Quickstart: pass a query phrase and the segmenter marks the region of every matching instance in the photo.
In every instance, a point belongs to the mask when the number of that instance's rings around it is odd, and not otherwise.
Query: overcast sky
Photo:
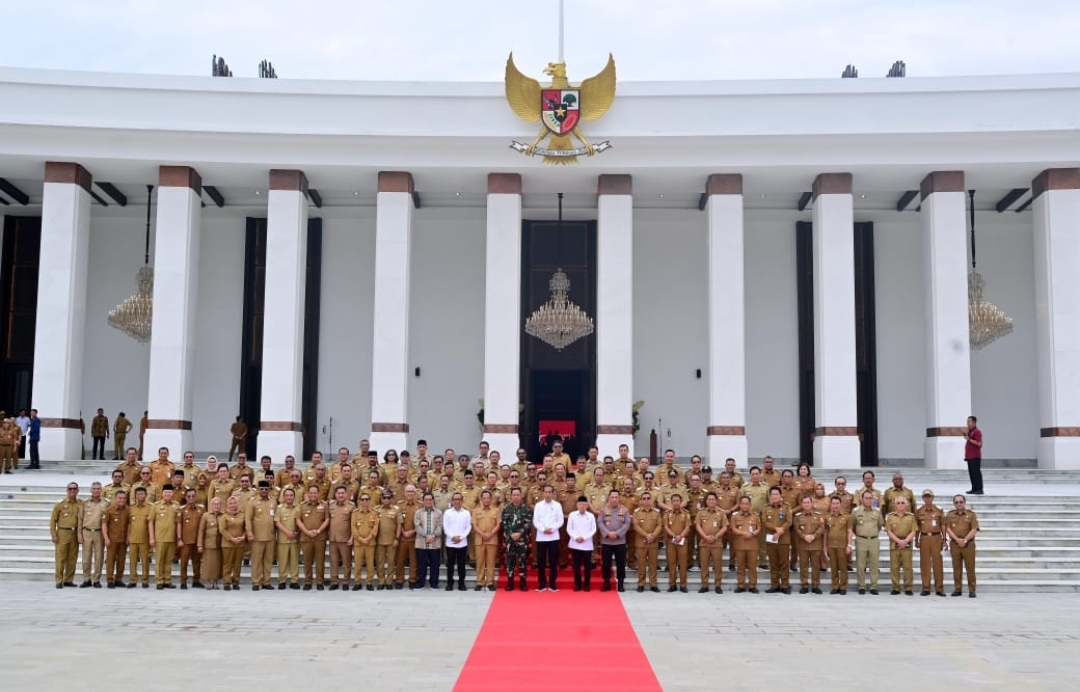
[[[558,58],[558,0],[107,0],[0,0],[7,21],[0,44],[0,65],[101,71],[209,75],[212,54],[224,55],[235,76],[256,77],[259,60],[271,59],[281,78],[454,81],[500,81],[506,56],[512,49],[523,72],[539,77],[543,65]],[[862,77],[882,77],[897,58],[907,62],[907,76],[1080,72],[1080,0],[892,0],[566,0],[566,58],[570,78],[575,82],[600,70],[607,52],[615,54],[621,80],[751,79],[795,77],[838,77],[847,63],[855,64]]]

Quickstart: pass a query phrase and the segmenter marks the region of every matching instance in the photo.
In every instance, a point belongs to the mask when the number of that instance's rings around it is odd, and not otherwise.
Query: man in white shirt
[[[597,529],[595,516],[589,510],[588,498],[584,495],[579,495],[577,502],[577,511],[569,514],[567,518],[567,532],[573,561],[574,591],[590,591],[591,572],[593,568],[592,555],[594,540]]]
[[[558,551],[560,532],[564,522],[562,505],[554,501],[554,487],[549,484],[543,487],[543,500],[535,505],[533,512],[533,525],[536,531],[536,548],[539,591],[558,591],[556,584],[558,565]]]
[[[465,568],[467,557],[468,539],[472,523],[472,514],[462,507],[463,501],[463,495],[459,492],[454,492],[451,501],[451,506],[443,515],[443,530],[447,559],[447,584],[446,591],[452,591],[454,587],[454,569],[457,565],[458,578],[457,587],[459,591],[465,591]]]

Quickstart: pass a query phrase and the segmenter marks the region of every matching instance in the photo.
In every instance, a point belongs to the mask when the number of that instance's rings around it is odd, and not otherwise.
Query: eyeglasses
[[[962,500],[956,500],[955,502],[954,500],[954,505],[960,505],[964,504],[964,501]]]

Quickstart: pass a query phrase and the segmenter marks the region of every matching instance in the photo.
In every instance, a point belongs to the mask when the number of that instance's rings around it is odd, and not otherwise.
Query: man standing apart
[[[472,518],[469,512],[463,508],[463,495],[459,492],[455,492],[451,501],[451,507],[443,514],[443,527],[446,544],[447,564],[447,591],[452,591],[454,587],[454,577],[455,565],[457,570],[457,589],[465,592],[465,572],[469,540],[471,530]]]
[[[100,578],[102,570],[102,562],[104,554],[104,547],[102,533],[102,518],[108,505],[102,496],[102,486],[98,481],[91,484],[91,498],[83,502],[82,542],[83,548],[83,572],[84,580],[79,588],[95,587],[101,588]]]
[[[962,568],[967,571],[969,598],[976,598],[975,549],[975,536],[980,528],[975,513],[966,508],[966,499],[962,494],[953,497],[954,509],[946,515],[945,524],[950,540],[950,546],[953,566],[954,588],[953,597],[962,596]]]
[[[246,438],[248,430],[246,425],[243,421],[241,416],[236,416],[234,423],[230,427],[231,442],[228,457],[228,462],[231,463],[233,459],[233,454],[237,453],[242,455],[246,454]]]
[[[40,440],[41,423],[37,409],[31,409],[27,435],[29,443],[30,464],[29,469],[40,469],[40,458],[38,448]]]
[[[417,581],[409,585],[411,589],[422,588],[426,577],[433,589],[438,588],[438,580],[443,531],[442,520],[442,513],[435,506],[434,494],[427,492],[422,499],[423,507],[414,514],[415,544],[417,549],[418,563]]]
[[[125,413],[121,411],[114,423],[113,429],[114,451],[114,460],[119,461],[125,449],[126,436],[134,426],[126,417]]]
[[[543,499],[534,506],[532,521],[536,532],[536,547],[539,591],[558,591],[556,583],[558,566],[558,552],[560,533],[564,520],[562,505],[554,501],[554,487],[549,484],[543,486],[542,493]]]
[[[598,524],[601,537],[603,591],[610,591],[610,584],[612,559],[615,563],[617,591],[624,592],[626,561],[626,535],[631,527],[632,519],[630,512],[621,503],[621,495],[619,491],[613,490],[609,492],[607,503],[598,516]],[[685,587],[685,565],[683,575],[683,584]]]
[[[66,489],[66,497],[54,506],[50,520],[51,539],[55,547],[55,574],[56,588],[71,587],[76,586],[73,581],[78,553],[78,546],[82,543],[83,503],[77,498],[79,487],[77,483],[69,483]]]
[[[507,591],[513,591],[515,575],[518,579],[521,591],[528,591],[526,580],[529,535],[532,527],[532,514],[523,502],[523,496],[520,488],[515,488],[510,495],[510,503],[503,507],[501,520],[506,552],[505,564],[507,572]]]
[[[983,440],[982,432],[977,426],[977,416],[968,416],[967,421],[967,430],[964,435],[966,441],[964,457],[968,467],[970,481],[972,486],[967,494],[982,495],[984,491],[981,467]]]
[[[92,450],[92,459],[104,460],[105,441],[109,434],[109,419],[105,416],[102,408],[98,408],[97,413],[92,420],[91,427],[91,431],[93,443]]]

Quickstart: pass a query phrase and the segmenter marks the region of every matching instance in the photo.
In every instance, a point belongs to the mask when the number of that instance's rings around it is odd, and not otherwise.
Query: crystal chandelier
[[[147,185],[148,198],[145,240],[144,265],[138,270],[136,278],[137,292],[123,301],[108,314],[109,325],[123,332],[132,338],[142,343],[148,342],[151,336],[154,273],[149,264],[149,251],[152,185]]]
[[[562,268],[558,268],[549,281],[551,298],[537,309],[526,321],[525,329],[526,333],[539,339],[559,351],[583,337],[593,333],[594,329],[593,319],[569,299],[570,281]],[[562,208],[563,192],[558,194],[558,226],[562,226]]]
[[[970,222],[972,270],[968,277],[969,342],[972,349],[979,350],[1012,332],[1013,322],[1003,311],[993,304],[984,300],[983,293],[985,282],[981,275],[976,271],[974,190],[969,190],[970,208]]]

